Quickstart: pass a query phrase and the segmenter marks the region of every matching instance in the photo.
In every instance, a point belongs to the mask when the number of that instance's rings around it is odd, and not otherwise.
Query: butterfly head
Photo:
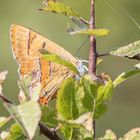
[[[83,62],[84,61],[79,59],[76,64],[76,67],[80,75],[81,76],[82,76],[87,73],[88,69],[83,63]]]

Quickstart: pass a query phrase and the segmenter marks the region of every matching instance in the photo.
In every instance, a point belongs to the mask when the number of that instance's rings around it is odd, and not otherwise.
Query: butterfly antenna
[[[80,50],[84,45],[86,43],[90,36],[89,35],[86,39],[80,46],[77,50],[75,54],[75,56],[78,56],[78,54]]]

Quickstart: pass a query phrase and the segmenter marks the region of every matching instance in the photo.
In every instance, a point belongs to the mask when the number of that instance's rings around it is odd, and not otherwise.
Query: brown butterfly
[[[60,57],[65,60],[71,62],[75,67],[78,62],[78,60],[74,57],[67,51],[61,47],[57,44],[45,37],[25,27],[17,25],[11,25],[10,33],[11,37],[12,46],[13,54],[15,57],[19,65],[19,74],[21,79],[24,75],[27,75],[34,72],[40,71],[40,75],[38,78],[39,82],[40,80],[42,92],[40,93],[40,97],[39,102],[42,104],[47,104],[50,99],[55,96],[56,93],[58,89],[64,80],[65,79],[73,76],[75,74],[66,67],[65,66],[48,61],[41,56],[43,56],[39,50],[42,49],[48,52],[49,53],[54,54]]]

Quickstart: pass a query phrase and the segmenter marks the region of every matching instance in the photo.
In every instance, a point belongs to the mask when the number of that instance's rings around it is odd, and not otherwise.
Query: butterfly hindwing
[[[16,25],[12,25],[11,28],[10,32],[12,45],[13,54],[17,61],[19,65],[19,71],[20,77],[30,74],[30,73],[40,71],[40,76],[37,80],[41,82],[42,88],[42,92],[40,95],[40,101],[44,104],[46,104],[50,99],[50,98],[54,96],[57,90],[63,81],[65,79],[74,75],[73,74],[67,67],[51,62],[50,62],[41,57],[44,56],[41,54],[39,50],[43,49],[49,53],[57,55],[63,59],[64,59],[70,62],[74,65],[76,65],[77,61],[77,59],[73,57],[70,53],[58,45],[54,42],[43,36],[23,26]]]

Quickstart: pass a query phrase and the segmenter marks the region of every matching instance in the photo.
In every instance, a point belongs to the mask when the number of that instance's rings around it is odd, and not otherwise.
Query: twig
[[[96,45],[96,40],[95,36],[91,35],[90,36],[90,42],[89,57],[89,64],[88,69],[89,67],[89,73],[93,78],[94,80],[96,77],[96,62],[97,58]],[[89,22],[90,29],[93,29],[91,30],[95,29],[95,8],[94,10],[95,6],[95,0],[91,0],[91,4],[90,15],[90,24]],[[95,125],[95,120],[93,120],[93,130],[94,134],[93,135],[93,139],[95,139],[96,128]]]
[[[0,94],[0,99],[1,97],[2,102],[4,102],[12,104],[14,103],[11,101],[6,97],[4,95]]]
[[[98,57],[101,57],[110,55],[108,51],[107,53],[99,54],[98,53]]]
[[[40,130],[40,132],[50,139],[51,140],[62,140],[56,133],[55,129],[50,129],[40,122],[39,124]]]
[[[89,57],[89,74],[93,76],[94,77],[96,77],[96,61],[97,57],[96,46],[96,40],[95,36],[91,35],[90,36],[90,42]],[[91,9],[90,13],[91,11],[90,24],[89,22],[90,29],[93,29],[91,30],[95,29],[95,13],[94,8],[95,0],[91,0]]]
[[[40,122],[39,121],[40,132],[44,135],[51,140],[63,140],[57,135],[55,130],[52,130],[47,127]],[[0,94],[0,100],[1,98],[2,102],[11,104],[15,104],[11,101],[6,97],[4,95]]]
[[[88,25],[89,24],[87,20],[86,20],[82,17],[80,17],[80,20],[84,23]]]

